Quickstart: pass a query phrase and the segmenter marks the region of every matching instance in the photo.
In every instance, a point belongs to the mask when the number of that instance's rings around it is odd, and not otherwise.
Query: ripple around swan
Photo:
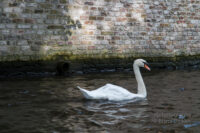
[[[132,99],[134,100],[121,101],[119,102],[102,100],[90,101],[86,102],[85,106],[88,111],[92,111],[95,112],[95,116],[94,114],[91,118],[90,116],[90,122],[91,120],[102,125],[103,124],[115,124],[119,122],[121,120],[125,120],[128,118],[139,118],[143,115],[146,110],[145,106],[148,106],[148,101],[146,100],[142,101],[141,99]],[[132,107],[135,106],[135,108],[136,109],[132,110],[129,108]]]

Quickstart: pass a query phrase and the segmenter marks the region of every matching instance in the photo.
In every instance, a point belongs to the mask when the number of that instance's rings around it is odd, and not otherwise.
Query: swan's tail
[[[89,95],[89,91],[82,88],[78,86],[76,87],[79,89],[86,99],[91,99],[93,98]]]

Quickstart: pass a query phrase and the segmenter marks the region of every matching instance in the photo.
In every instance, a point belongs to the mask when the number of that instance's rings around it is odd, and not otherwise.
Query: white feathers
[[[122,87],[111,84],[109,84],[109,83],[95,90],[89,91],[82,88],[78,86],[77,86],[80,90],[84,96],[85,98],[90,99],[103,99],[107,100],[116,101],[128,100],[136,98],[146,98],[147,95],[146,88],[143,81],[140,71],[139,67],[143,67],[144,66],[144,62],[146,62],[146,61],[141,59],[137,59],[134,63],[133,67],[134,69],[135,74],[138,85],[138,93],[136,94],[130,92],[126,89],[122,88]]]

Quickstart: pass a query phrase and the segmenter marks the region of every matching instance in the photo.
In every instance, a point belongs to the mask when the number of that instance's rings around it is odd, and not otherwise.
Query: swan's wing
[[[107,84],[95,90],[91,91],[91,95],[97,99],[105,99],[118,101],[121,100],[125,100],[132,99],[135,95],[136,94],[132,93],[125,89],[119,86],[114,85],[110,84]]]

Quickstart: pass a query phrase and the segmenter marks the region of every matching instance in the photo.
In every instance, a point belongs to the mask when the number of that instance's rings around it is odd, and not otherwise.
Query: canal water
[[[109,83],[115,84],[126,88],[132,92],[136,92],[136,88],[137,84],[133,72],[113,73],[88,74],[84,75],[74,75],[70,77],[46,77],[40,78],[36,77],[20,78],[9,78],[0,80],[0,133],[66,133],[75,132],[80,133],[84,132],[99,133],[120,133],[133,132],[162,133],[166,132],[173,133],[195,133],[200,132],[200,71],[195,70],[163,71],[150,72],[144,71],[142,73],[148,94],[147,99],[142,101],[126,101],[120,102],[102,101],[86,100],[76,87],[77,85],[90,90],[95,89]]]

